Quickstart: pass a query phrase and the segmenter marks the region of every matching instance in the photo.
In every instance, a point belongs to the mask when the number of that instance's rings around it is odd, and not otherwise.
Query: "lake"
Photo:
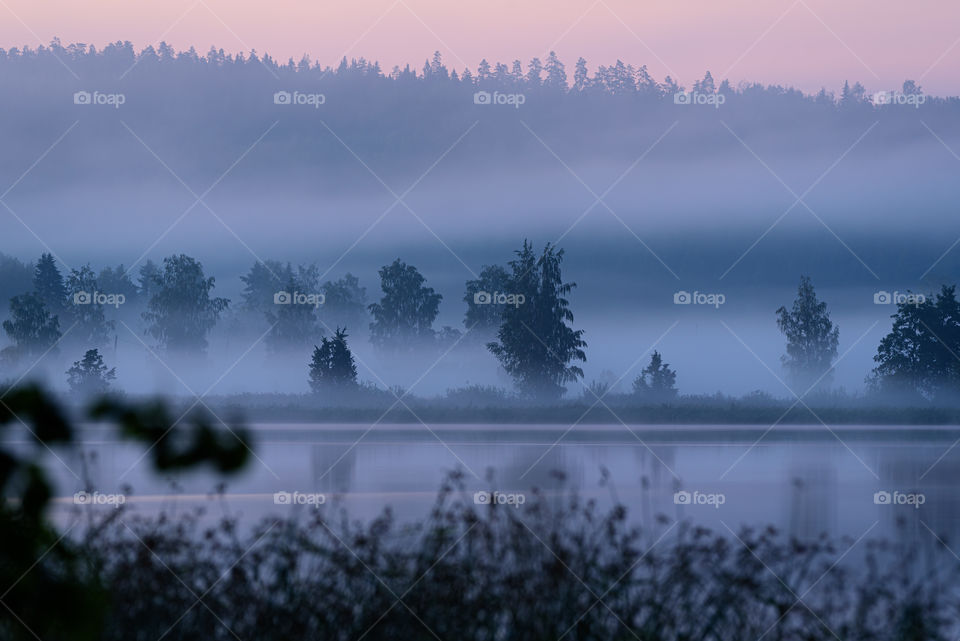
[[[82,433],[82,453],[48,457],[47,464],[57,482],[56,518],[60,521],[75,518],[74,493],[83,489],[82,478],[89,478],[98,498],[131,490],[125,504],[136,512],[181,511],[203,504],[212,516],[231,514],[247,525],[269,515],[294,515],[321,503],[344,506],[353,518],[367,519],[391,505],[402,522],[426,515],[447,472],[463,470],[467,501],[500,502],[507,508],[532,499],[532,487],[557,500],[571,489],[608,507],[615,500],[625,504],[636,523],[650,523],[656,514],[686,519],[722,532],[746,525],[774,525],[802,539],[819,535],[908,537],[932,541],[933,533],[954,539],[960,531],[960,431],[957,427],[775,426],[734,426],[514,425],[314,425],[262,424],[251,427],[255,453],[244,473],[228,478],[222,499],[211,496],[221,479],[204,471],[156,477],[143,457],[144,448],[117,441],[101,428],[86,427]],[[112,509],[108,503],[94,509]]]

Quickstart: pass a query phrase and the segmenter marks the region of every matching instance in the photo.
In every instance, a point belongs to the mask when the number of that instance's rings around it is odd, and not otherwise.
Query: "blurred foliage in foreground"
[[[413,527],[398,526],[390,512],[368,523],[353,523],[331,505],[308,509],[306,518],[265,520],[251,530],[239,530],[232,520],[207,529],[196,516],[174,520],[163,518],[129,519],[129,529],[111,523],[87,540],[85,550],[111,600],[103,640],[176,639],[286,641],[290,639],[468,641],[521,640],[557,641],[795,639],[894,640],[955,638],[960,612],[949,588],[958,584],[958,564],[945,548],[923,551],[907,544],[817,540],[803,543],[787,539],[773,530],[716,533],[659,518],[642,529],[629,524],[623,506],[606,512],[572,494],[564,498],[533,494],[524,506],[476,505],[455,475],[441,492],[429,517]]]
[[[0,446],[0,487],[3,499],[0,508],[0,591],[0,639],[80,640],[101,638],[115,592],[91,563],[89,552],[69,532],[58,532],[46,518],[54,490],[43,465],[60,458],[56,453],[70,447],[77,437],[76,428],[63,409],[39,386],[24,386],[6,390],[0,398],[0,428],[5,439]],[[242,427],[217,430],[203,417],[193,417],[188,424],[171,415],[161,401],[133,404],[105,397],[89,408],[86,419],[115,424],[119,437],[143,443],[147,450],[146,456],[156,471],[191,468],[206,463],[225,474],[243,467],[250,453]],[[30,439],[27,449],[15,447],[12,441],[18,433]]]
[[[907,543],[790,540],[771,529],[716,533],[659,517],[641,527],[630,524],[623,505],[606,512],[573,493],[561,498],[533,492],[523,506],[473,503],[459,474],[450,475],[428,517],[414,526],[398,527],[390,511],[368,523],[355,523],[331,504],[243,529],[230,517],[208,527],[199,512],[179,517],[139,517],[124,507],[88,511],[84,524],[59,533],[44,517],[53,493],[40,462],[46,449],[70,445],[75,430],[53,401],[39,388],[21,388],[8,393],[0,402],[2,424],[19,423],[34,433],[35,447],[29,456],[2,450],[3,505],[0,514],[0,639],[87,640],[287,640],[296,639],[355,640],[674,640],[791,639],[898,640],[955,638],[960,622],[960,606],[954,597],[960,567],[945,545],[923,549]],[[222,473],[239,469],[250,453],[242,435],[215,431],[201,419],[181,431],[161,404],[131,405],[105,399],[88,411],[91,418],[116,424],[123,436],[145,443],[155,469],[165,470],[211,464]]]

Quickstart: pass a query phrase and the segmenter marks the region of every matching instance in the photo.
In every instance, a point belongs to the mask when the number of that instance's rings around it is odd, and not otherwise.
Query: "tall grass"
[[[718,533],[661,518],[642,527],[631,524],[623,507],[603,511],[572,493],[562,499],[534,494],[523,507],[475,505],[456,474],[443,486],[427,520],[402,527],[389,511],[368,523],[352,522],[345,513],[329,506],[300,514],[299,518],[269,519],[246,531],[229,518],[211,528],[198,516],[141,518],[121,510],[89,524],[80,545],[92,578],[104,588],[109,604],[103,640],[342,640],[543,641],[628,640],[890,640],[955,638],[960,625],[957,596],[959,562],[944,547],[922,552],[904,543],[791,540],[773,529]]]

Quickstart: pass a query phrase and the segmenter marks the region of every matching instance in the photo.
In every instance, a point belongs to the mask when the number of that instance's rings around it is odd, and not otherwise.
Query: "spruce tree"
[[[104,364],[102,356],[97,349],[91,349],[86,351],[82,360],[74,362],[72,367],[67,370],[68,383],[73,393],[89,396],[102,394],[108,391],[112,381],[116,379],[116,372],[115,368],[108,369]]]
[[[58,317],[63,321],[68,302],[68,291],[63,278],[54,258],[51,253],[43,253],[38,261],[34,271],[33,286],[35,292],[51,314]]]
[[[634,381],[633,385],[634,393],[646,400],[661,402],[671,400],[677,396],[676,382],[676,372],[670,368],[668,364],[663,362],[661,354],[654,350],[649,364]]]

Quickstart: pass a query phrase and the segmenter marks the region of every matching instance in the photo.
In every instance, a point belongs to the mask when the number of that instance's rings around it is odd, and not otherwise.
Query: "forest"
[[[183,254],[168,256],[160,265],[148,260],[133,274],[122,265],[94,270],[89,264],[63,275],[53,256],[45,253],[32,265],[8,258],[3,264],[9,282],[20,282],[26,291],[12,297],[2,326],[9,345],[0,352],[6,371],[30,371],[42,359],[77,358],[65,374],[69,389],[84,398],[124,389],[115,369],[104,362],[104,355],[123,331],[141,334],[146,350],[203,359],[211,332],[226,331],[259,335],[269,357],[301,369],[310,393],[305,407],[348,407],[404,397],[407,392],[384,389],[377,379],[361,381],[350,345],[355,338],[365,339],[385,360],[441,359],[461,343],[485,350],[512,381],[512,389],[476,386],[450,389],[438,403],[508,408],[520,405],[548,406],[560,402],[572,387],[584,388],[579,397],[592,410],[606,401],[620,406],[701,405],[716,411],[717,399],[681,395],[666,355],[654,349],[627,394],[611,394],[609,382],[583,380],[588,344],[567,298],[576,286],[561,275],[565,251],[548,243],[539,251],[527,240],[506,265],[488,265],[464,284],[462,328],[435,325],[443,299],[415,266],[398,259],[379,269],[380,295],[369,295],[354,274],[321,282],[319,267],[272,261],[254,264],[242,278],[244,294],[237,302],[216,295],[216,281],[197,259]],[[865,374],[866,391],[853,397],[832,387],[832,368],[838,356],[839,328],[831,319],[827,303],[818,298],[811,278],[801,277],[794,302],[775,310],[775,321],[786,342],[781,365],[798,404],[808,395],[828,405],[885,406],[895,403],[911,407],[955,407],[960,383],[960,309],[954,285],[944,284],[938,292],[901,294],[896,301],[891,329],[877,347],[874,370]],[[740,400],[748,405],[778,405],[762,394]],[[674,295],[674,304],[689,304],[687,291]],[[221,326],[231,305],[235,310],[228,330]]]

